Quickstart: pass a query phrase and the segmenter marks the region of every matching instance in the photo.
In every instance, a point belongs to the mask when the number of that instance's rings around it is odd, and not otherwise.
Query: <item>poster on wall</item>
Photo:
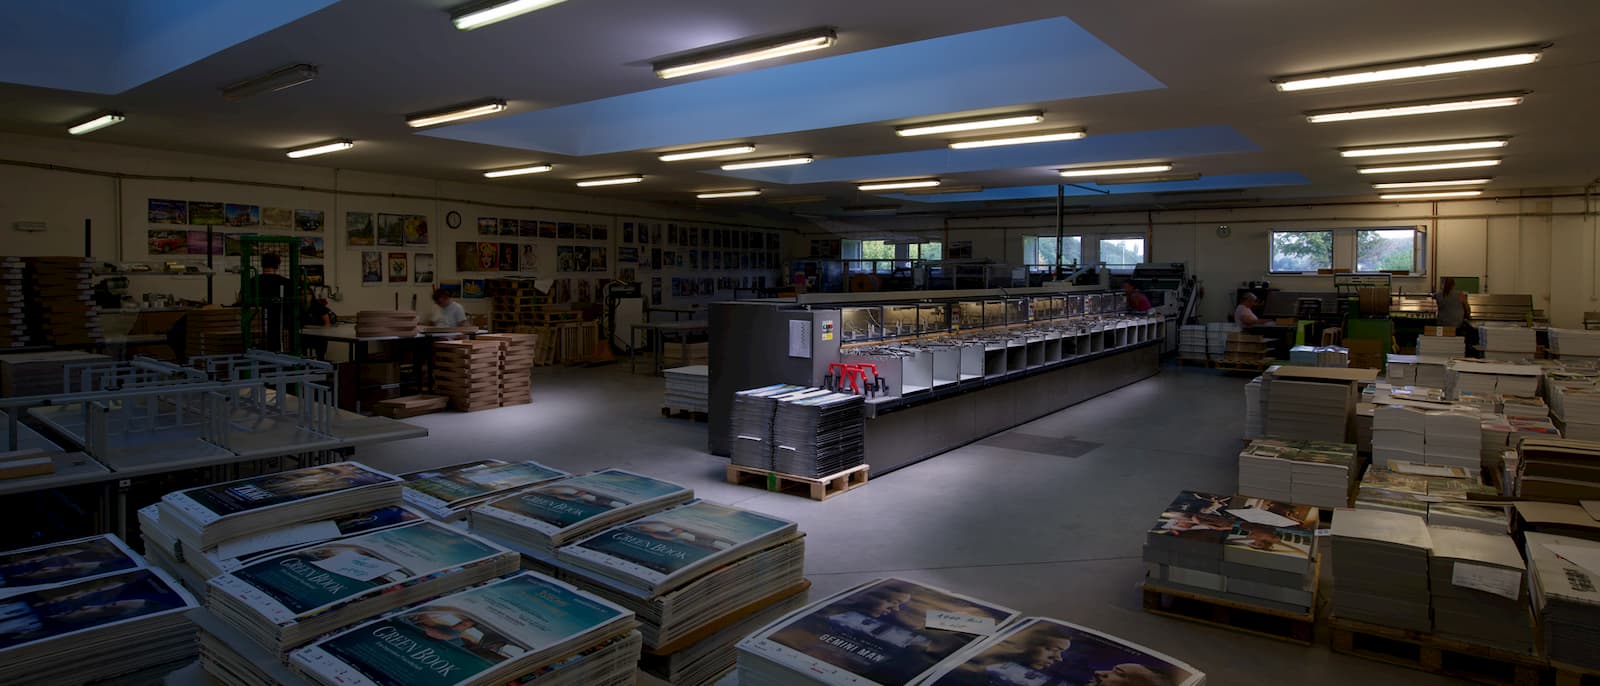
[[[973,242],[970,240],[954,240],[949,243],[947,257],[950,259],[971,259],[973,255]]]
[[[544,221],[538,222],[538,237],[541,238],[553,239],[557,238],[558,231],[556,222]]]
[[[379,213],[376,220],[376,233],[377,245],[381,246],[400,247],[404,245],[404,227],[405,219],[403,215]]]
[[[634,236],[634,223],[630,222],[624,222],[622,228],[620,242],[625,243],[635,243]]]
[[[639,260],[638,248],[631,246],[619,246],[618,251],[618,263],[637,264]]]
[[[375,232],[372,214],[367,212],[346,212],[346,224],[347,246],[370,246],[375,245]]]
[[[235,227],[258,226],[261,222],[261,207],[253,205],[226,203],[224,211],[226,225]]]
[[[477,271],[497,271],[499,263],[498,260],[498,244],[491,242],[480,242],[478,245],[478,264]]]
[[[524,272],[532,272],[536,270],[537,266],[537,250],[535,244],[522,244],[520,247],[520,254],[518,259],[520,270]]]
[[[195,201],[188,201],[189,224],[193,225],[224,225],[224,204],[219,202]]]
[[[405,283],[409,281],[409,254],[404,252],[389,252],[387,259],[387,281],[391,283]]]
[[[325,248],[324,239],[320,237],[301,237],[300,254],[301,258],[323,259],[325,256]]]
[[[592,237],[591,225],[584,223],[578,223],[574,225],[574,234],[573,238],[577,240],[590,240]]]
[[[516,243],[501,243],[499,247],[499,258],[498,267],[499,271],[508,272],[513,272],[518,271],[518,258],[520,254],[520,249]]]
[[[520,222],[516,219],[510,218],[500,218],[498,226],[499,226],[498,235],[513,237],[518,234]]]
[[[632,267],[627,267],[625,268],[620,268],[619,271],[618,280],[627,283],[637,283],[638,279],[636,269]]]
[[[148,222],[154,224],[188,224],[188,202],[180,200],[171,200],[150,198],[147,205],[147,214]]]
[[[479,270],[478,247],[478,242],[455,242],[455,271],[460,272],[472,272]]]
[[[223,236],[224,248],[224,255],[230,257],[237,257],[242,255],[242,237],[252,235],[252,233],[230,233]]]
[[[498,220],[495,218],[487,218],[481,217],[477,219],[478,235],[483,236],[494,236],[498,234]]]
[[[412,271],[413,283],[420,284],[433,284],[435,280],[435,270],[434,253],[417,253],[414,257],[414,262]]]
[[[573,272],[586,272],[590,270],[590,265],[592,257],[592,248],[589,246],[573,246]]]
[[[294,210],[290,208],[265,207],[261,209],[261,225],[265,228],[288,230],[294,227]]]
[[[207,230],[189,230],[188,235],[188,253],[194,255],[206,255]],[[224,254],[225,234],[213,233],[210,248],[210,254],[219,256]]]
[[[662,250],[659,248],[651,248],[647,268],[654,270],[660,269],[663,261]]]
[[[524,238],[536,238],[538,235],[538,222],[535,220],[524,219],[519,221],[519,229],[518,236]]]
[[[294,220],[296,229],[303,232],[319,232],[323,230],[324,222],[324,212],[321,210],[298,209],[294,211]]]
[[[381,284],[383,280],[384,269],[382,252],[377,251],[361,251],[362,285],[367,286]]]
[[[147,253],[153,256],[162,255],[179,255],[188,254],[188,232],[184,230],[148,230]]]
[[[430,242],[429,228],[426,216],[422,215],[404,215],[402,220],[404,241],[405,246],[428,246]]]
[[[574,251],[573,246],[562,245],[557,247],[556,251],[557,259],[557,273],[565,273],[575,271],[574,266]]]
[[[461,297],[465,299],[483,299],[487,297],[486,279],[463,279],[461,283]]]
[[[461,281],[445,281],[438,284],[438,288],[444,291],[453,298],[462,298],[463,284]]]
[[[574,297],[574,302],[579,303],[589,303],[593,302],[590,282],[586,279],[576,279],[576,291]]]
[[[608,255],[609,249],[605,247],[597,247],[590,250],[589,271],[596,271],[603,272],[608,270]]]
[[[321,264],[312,264],[310,265],[303,265],[302,269],[306,282],[311,285],[323,285],[325,282],[325,266]]]
[[[573,239],[575,234],[575,225],[571,222],[558,222],[557,238],[565,240]]]

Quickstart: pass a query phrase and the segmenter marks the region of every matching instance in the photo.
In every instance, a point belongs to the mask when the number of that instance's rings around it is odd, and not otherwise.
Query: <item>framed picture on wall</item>
[[[471,272],[479,270],[479,260],[478,256],[479,242],[455,242],[455,271],[460,272]]]
[[[409,258],[408,253],[402,252],[390,252],[387,259],[388,271],[388,282],[393,283],[405,283],[409,281]]]
[[[325,258],[325,246],[323,237],[310,237],[306,236],[300,238],[301,243],[299,252],[302,258],[322,259]]]
[[[494,236],[498,234],[498,219],[494,218],[483,218],[481,217],[477,219],[478,235],[483,236]]]
[[[499,271],[508,272],[513,272],[518,271],[518,259],[520,255],[520,250],[518,244],[506,242],[508,243],[500,243],[498,257],[498,267]]]
[[[185,230],[148,230],[147,253],[152,256],[179,255],[189,254],[189,232]]]
[[[171,200],[150,198],[147,202],[147,221],[152,224],[189,224],[188,211],[188,202],[180,200]]]
[[[487,297],[486,279],[463,279],[461,282],[461,297],[464,299],[483,299]]]
[[[302,271],[305,277],[306,282],[311,285],[323,285],[325,282],[325,265],[321,264],[302,265]]]
[[[575,225],[571,222],[559,222],[557,225],[558,229],[556,238],[569,240],[574,238],[575,232]]]
[[[293,228],[294,220],[294,210],[290,208],[270,207],[262,207],[261,212],[261,224],[264,228],[285,230]]]
[[[609,249],[605,247],[596,247],[591,249],[589,266],[591,271],[603,272],[608,270],[608,255]]]
[[[592,250],[590,246],[573,246],[573,272],[587,272],[590,268],[591,254]]]
[[[518,233],[520,224],[519,220],[512,218],[501,218],[499,221],[499,227],[498,236],[515,237]]]
[[[532,272],[536,270],[537,266],[537,250],[535,244],[529,243],[524,243],[519,246],[519,253],[518,264],[520,271],[527,272]]]
[[[634,243],[634,223],[630,222],[624,222],[622,228],[620,242],[625,243]]]
[[[373,214],[366,212],[346,212],[346,224],[347,246],[371,246],[376,244],[376,237]]]
[[[453,298],[462,298],[463,284],[461,281],[445,281],[438,284],[438,288],[443,290]]]
[[[557,247],[556,251],[557,261],[557,273],[565,273],[575,271],[574,264],[575,266],[574,250],[573,246],[562,245]]]
[[[639,260],[639,249],[634,246],[619,246],[618,260],[619,264],[637,264]]]
[[[538,224],[538,238],[555,239],[558,235],[558,223],[550,221],[540,221]]]
[[[477,271],[498,271],[499,267],[498,254],[498,243],[488,242],[480,242],[478,245],[478,266]]]
[[[400,247],[405,245],[405,217],[401,215],[379,213],[376,221],[377,245],[382,246]]]
[[[225,219],[224,223],[229,226],[239,227],[256,226],[261,224],[261,207],[253,205],[226,203],[224,209]]]
[[[433,253],[416,253],[412,267],[413,284],[433,284],[435,280],[435,259]]]
[[[218,202],[196,201],[188,201],[189,224],[194,225],[220,225],[225,224],[224,203]]]
[[[383,283],[384,277],[384,264],[382,251],[361,251],[362,281],[363,286],[377,285]]]
[[[595,224],[592,228],[592,239],[598,241],[605,241],[609,240],[609,224]]]
[[[319,232],[323,230],[324,224],[324,212],[321,210],[299,209],[294,211],[295,217],[295,228],[300,231],[305,232]]]
[[[425,215],[404,215],[402,221],[405,246],[428,246],[430,242],[429,226]]]
[[[536,238],[538,235],[538,222],[534,220],[523,219],[519,221],[519,229],[518,236],[524,238]]]
[[[574,229],[574,239],[579,240],[590,240],[592,236],[591,225],[586,223],[576,223]]]

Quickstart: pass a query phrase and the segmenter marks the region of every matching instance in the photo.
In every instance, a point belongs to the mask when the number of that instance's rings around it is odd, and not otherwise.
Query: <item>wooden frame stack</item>
[[[99,325],[99,308],[94,302],[92,292],[92,260],[79,257],[25,257],[28,268],[25,282],[28,299],[35,304],[35,328],[40,340],[34,342],[58,346],[84,346],[103,342],[104,338]]]
[[[378,310],[376,311],[358,311],[356,319],[356,335],[361,338],[394,336],[399,337],[414,337],[420,332],[416,312],[409,310]]]
[[[496,408],[500,406],[501,352],[502,342],[491,340],[451,340],[434,342],[434,380],[435,392],[448,397],[453,408],[465,412]]]
[[[501,343],[500,388],[500,398],[502,406],[531,403],[531,376],[539,337],[535,334],[527,333],[498,333],[479,336],[477,341],[493,341]]]

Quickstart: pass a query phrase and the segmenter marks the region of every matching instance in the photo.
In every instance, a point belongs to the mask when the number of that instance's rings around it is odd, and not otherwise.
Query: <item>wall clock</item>
[[[462,217],[460,213],[452,210],[446,214],[446,225],[451,229],[458,229],[462,222]]]
[[[1231,228],[1226,225],[1219,225],[1216,230],[1216,235],[1220,238],[1228,238],[1231,234]]]

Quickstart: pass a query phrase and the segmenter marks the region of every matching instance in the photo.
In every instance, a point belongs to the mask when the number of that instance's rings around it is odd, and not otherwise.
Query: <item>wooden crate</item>
[[[373,410],[375,414],[386,417],[398,419],[419,416],[447,409],[449,404],[449,398],[442,395],[424,395],[407,396],[380,401],[374,405]]]
[[[1336,652],[1463,679],[1477,683],[1504,686],[1538,686],[1549,667],[1549,662],[1536,655],[1526,655],[1438,636],[1433,634],[1387,627],[1331,616],[1328,623],[1332,631],[1332,649]]]
[[[1144,610],[1150,613],[1236,631],[1261,637],[1307,645],[1313,643],[1315,622],[1315,608],[1319,597],[1314,590],[1312,611],[1301,613],[1252,605],[1146,582],[1141,586]],[[1313,577],[1320,573],[1320,561]]]
[[[868,480],[868,465],[863,465],[820,478],[811,478],[730,464],[726,469],[726,481],[731,484],[763,487],[768,491],[790,493],[806,496],[813,500],[822,501],[865,485]]]

